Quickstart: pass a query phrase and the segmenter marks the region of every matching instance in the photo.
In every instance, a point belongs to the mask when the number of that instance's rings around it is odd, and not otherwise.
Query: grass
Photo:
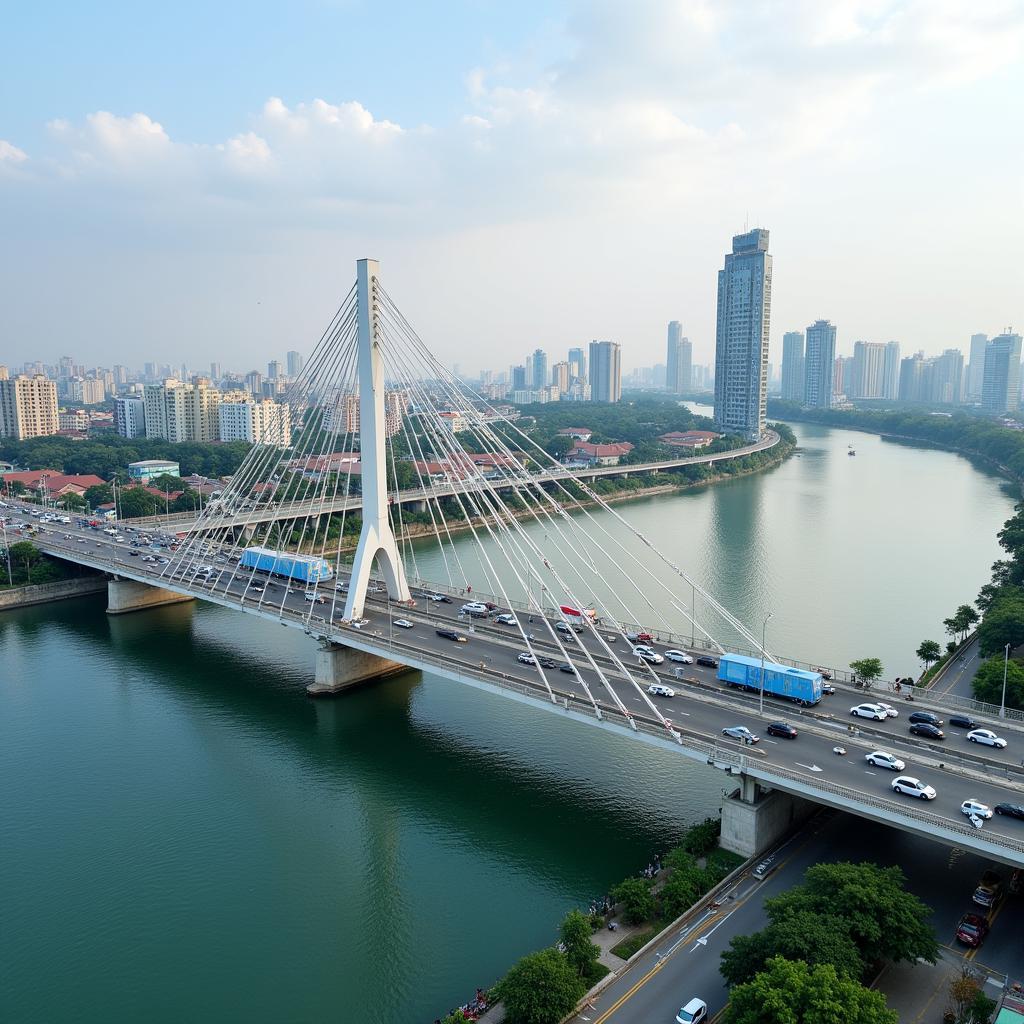
[[[592,965],[590,970],[584,980],[587,986],[588,990],[595,985],[610,972],[610,968],[599,962],[595,961]]]
[[[670,921],[656,919],[645,929],[613,946],[610,951],[621,959],[626,960],[635,953],[669,925]]]
[[[707,856],[706,867],[717,869],[723,878],[745,862],[745,858],[737,854],[718,847]]]

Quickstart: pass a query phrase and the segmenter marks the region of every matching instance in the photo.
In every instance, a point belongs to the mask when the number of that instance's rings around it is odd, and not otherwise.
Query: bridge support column
[[[419,500],[415,500],[405,503],[405,507],[411,512],[421,514],[427,512],[427,504],[425,500],[421,499]]]
[[[745,857],[756,856],[784,836],[788,831],[811,815],[818,806],[811,801],[782,792],[763,790],[754,778],[745,775],[740,778],[740,788],[724,798],[721,812],[722,824],[720,843],[724,848]]]
[[[308,686],[306,692],[311,696],[325,696],[343,692],[351,687],[409,671],[408,666],[367,652],[333,643],[324,643],[317,654],[314,682]]]
[[[181,594],[132,580],[112,578],[108,582],[108,601],[107,614],[116,615],[174,603],[193,601],[193,597]]]

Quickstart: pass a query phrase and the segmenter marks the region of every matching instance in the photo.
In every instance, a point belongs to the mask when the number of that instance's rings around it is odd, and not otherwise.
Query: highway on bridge
[[[753,775],[767,785],[981,852],[1013,864],[1024,864],[1024,821],[997,816],[976,832],[961,812],[960,802],[973,797],[991,806],[1004,801],[1024,805],[1024,774],[1020,762],[1024,745],[1024,730],[1018,722],[977,719],[1009,740],[1005,751],[968,744],[962,730],[946,728],[947,739],[941,744],[908,735],[906,714],[928,702],[898,703],[899,718],[878,722],[850,718],[850,706],[878,695],[842,686],[813,709],[767,699],[764,717],[758,715],[757,696],[724,689],[711,669],[669,662],[652,667],[629,657],[630,670],[638,677],[673,687],[677,696],[652,698],[680,734],[678,741],[658,722],[630,682],[616,670],[591,635],[555,640],[541,636],[546,627],[538,616],[532,628],[536,652],[560,665],[582,660],[574,654],[582,643],[601,666],[634,720],[624,720],[589,665],[578,670],[602,705],[604,727],[666,747],[732,772]],[[209,556],[216,571],[208,581],[188,570],[173,577],[159,575],[166,566],[143,559],[169,556],[84,528],[50,523],[42,525],[34,543],[52,555],[302,628],[312,636],[361,649],[594,724],[594,713],[574,673],[519,663],[524,644],[515,627],[460,617],[460,599],[431,603],[418,593],[416,607],[393,606],[379,590],[368,594],[365,622],[357,626],[341,622],[343,577],[320,586],[316,601],[309,601],[303,587],[268,581],[260,574],[242,573],[221,554]],[[918,776],[936,788],[938,797],[929,803],[892,793],[890,772],[866,763],[865,754],[878,748],[895,754],[906,762],[906,773]],[[762,738],[755,747],[742,746],[722,734],[722,728],[743,724]],[[772,720],[787,720],[800,731],[797,740],[774,739],[764,729]],[[437,628],[455,629],[468,638],[464,644],[438,637]],[[631,653],[624,636],[615,639],[624,662]],[[542,672],[559,700],[554,705],[545,688]],[[398,617],[414,622],[411,630],[394,626]],[[601,627],[605,637],[616,635],[610,627]],[[676,668],[683,668],[684,679],[674,678]],[[847,755],[832,752],[841,743]],[[859,735],[847,734],[854,723]],[[252,587],[268,583],[261,593]]]

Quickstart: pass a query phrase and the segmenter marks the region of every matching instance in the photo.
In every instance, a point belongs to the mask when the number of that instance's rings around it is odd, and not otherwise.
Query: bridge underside
[[[722,828],[720,842],[724,848],[745,857],[756,856],[774,844],[788,832],[811,816],[818,807],[813,801],[776,790],[765,790],[751,775],[740,776],[738,789],[724,797],[721,812]]]
[[[361,685],[387,677],[414,671],[404,664],[364,651],[332,642],[324,642],[317,654],[314,681],[305,691],[312,697],[328,696],[343,692],[355,686]]]
[[[169,604],[195,600],[194,597],[129,579],[116,577],[108,580],[108,602],[107,613],[112,615],[123,614]]]

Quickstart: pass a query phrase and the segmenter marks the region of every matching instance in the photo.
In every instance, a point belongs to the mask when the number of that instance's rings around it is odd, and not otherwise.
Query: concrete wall
[[[348,648],[338,644],[329,643],[322,646],[317,654],[314,683],[307,687],[307,693],[311,696],[323,696],[339,693],[351,687],[377,679],[410,671],[409,667],[400,663],[356,649]]]
[[[95,575],[15,588],[11,590],[0,592],[0,610],[28,606],[103,592],[106,588],[107,580],[103,575]]]
[[[168,604],[194,600],[194,598],[131,580],[123,579],[111,579],[108,583],[108,614],[122,614]]]
[[[724,848],[745,857],[757,856],[783,836],[792,828],[807,819],[818,808],[814,802],[777,791],[765,792],[759,790],[753,803],[742,798],[743,787],[723,799],[721,844]]]

